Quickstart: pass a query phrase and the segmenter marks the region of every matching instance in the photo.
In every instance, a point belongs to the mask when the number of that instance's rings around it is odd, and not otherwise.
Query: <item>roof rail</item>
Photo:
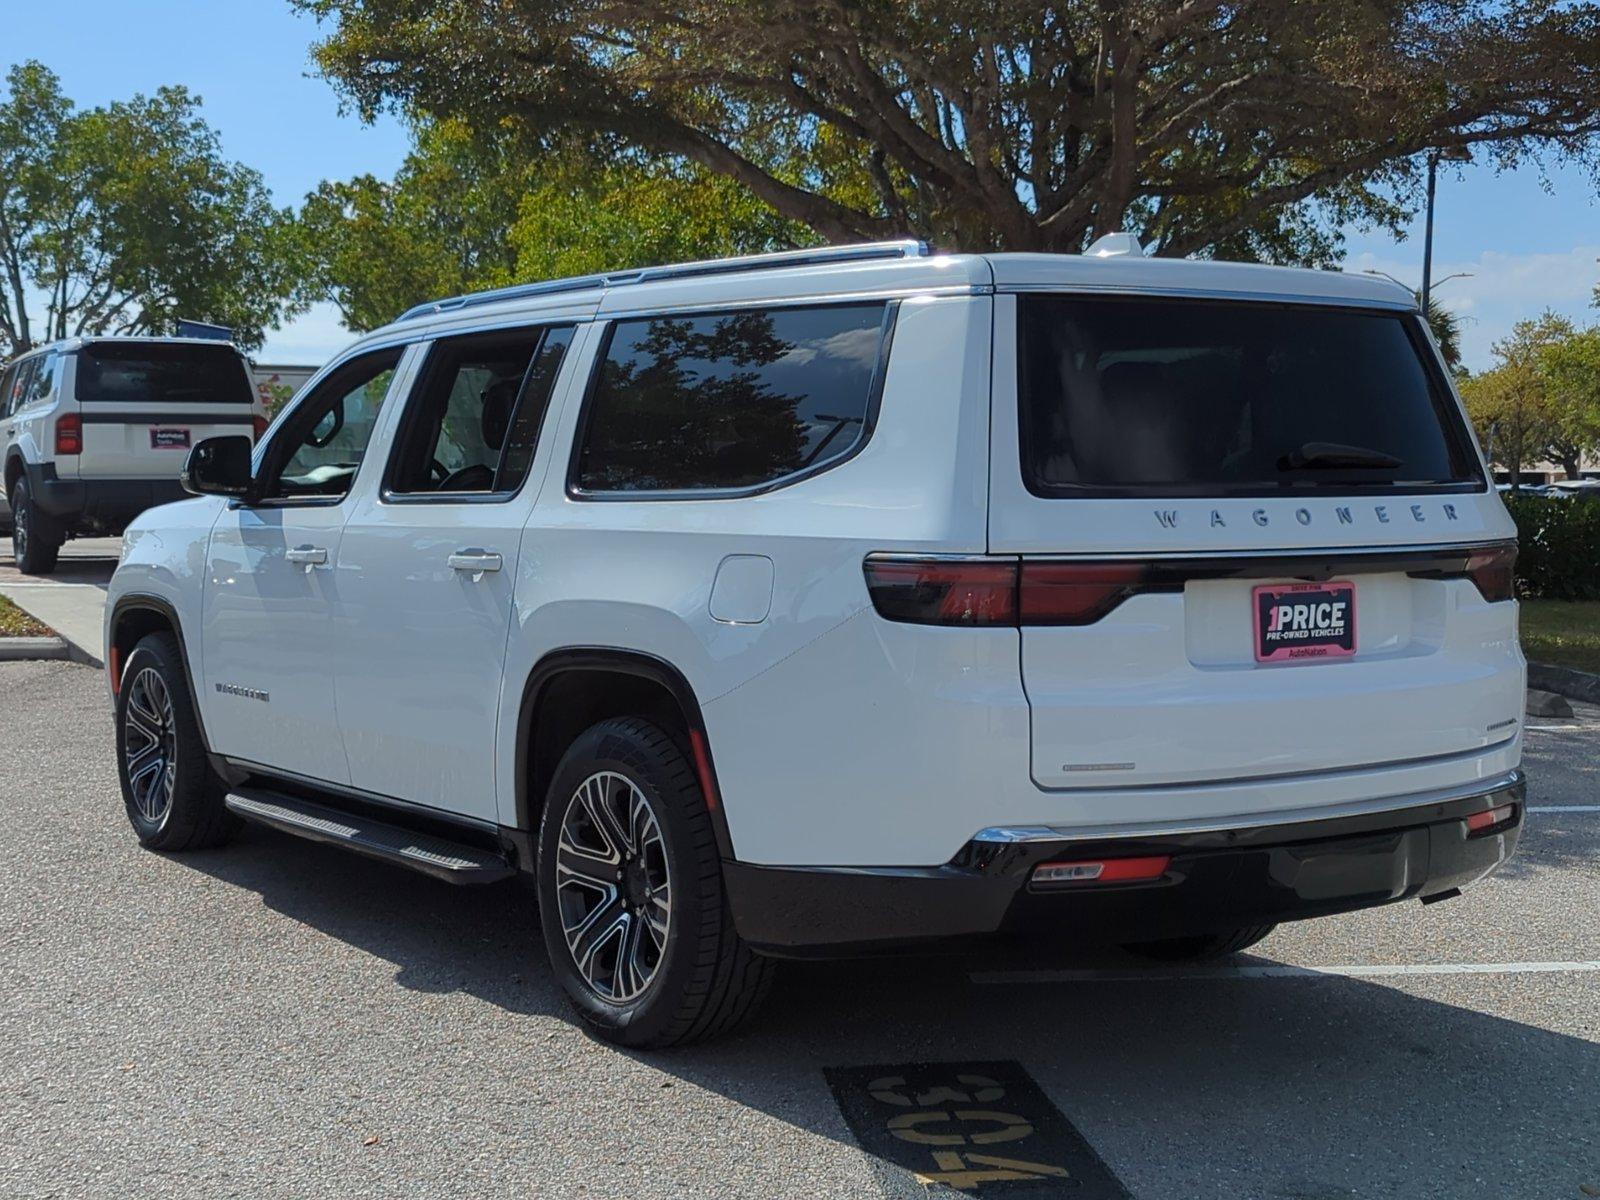
[[[661,280],[880,259],[924,257],[933,252],[927,242],[911,239],[820,247],[635,269],[518,285],[424,303],[402,313],[396,322],[509,300],[569,292],[617,287]]]

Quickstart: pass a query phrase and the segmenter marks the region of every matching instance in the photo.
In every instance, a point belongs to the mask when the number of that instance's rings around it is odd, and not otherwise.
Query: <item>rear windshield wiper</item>
[[[1402,460],[1381,451],[1361,447],[1328,442],[1308,442],[1278,459],[1279,471],[1335,469],[1393,469],[1403,466]]]

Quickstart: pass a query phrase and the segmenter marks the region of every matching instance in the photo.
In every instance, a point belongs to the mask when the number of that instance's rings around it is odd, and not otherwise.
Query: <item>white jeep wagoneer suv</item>
[[[1372,276],[1146,258],[1116,243],[1085,255],[933,255],[914,243],[843,247],[539,284],[427,304],[357,342],[305,388],[254,449],[245,436],[208,439],[188,457],[190,500],[149,511],[129,528],[107,608],[107,653],[125,805],[141,843],[162,851],[216,845],[244,818],[464,884],[530,876],[552,965],[582,1015],[609,1039],[658,1046],[723,1032],[751,1011],[770,979],[771,960],[983,935],[1072,937],[1179,959],[1240,950],[1278,923],[1408,899],[1439,900],[1489,873],[1513,851],[1522,822],[1521,725],[1524,679],[1512,590],[1514,532],[1410,294]]]

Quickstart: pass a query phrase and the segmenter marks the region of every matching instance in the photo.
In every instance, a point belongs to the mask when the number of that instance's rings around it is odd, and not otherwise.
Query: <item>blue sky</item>
[[[179,82],[204,98],[206,117],[222,136],[226,154],[261,170],[279,204],[296,203],[320,181],[370,171],[386,177],[398,167],[408,147],[404,130],[391,120],[369,127],[341,111],[334,89],[313,75],[308,52],[318,33],[315,23],[293,13],[285,0],[61,0],[51,3],[8,6],[3,52],[6,64],[36,57],[61,75],[66,92],[84,106]],[[1533,167],[1499,178],[1484,168],[1441,173],[1435,237],[1435,279],[1460,271],[1473,276],[1444,283],[1437,296],[1465,317],[1464,342],[1468,365],[1478,369],[1490,363],[1490,345],[1518,319],[1550,307],[1585,322],[1600,320],[1589,299],[1600,276],[1600,213],[1594,181],[1575,171],[1555,171],[1545,180]],[[349,339],[330,306],[322,306],[268,338],[262,360],[319,362]],[[1421,220],[1407,241],[1352,232],[1347,269],[1379,269],[1415,285],[1421,274]]]

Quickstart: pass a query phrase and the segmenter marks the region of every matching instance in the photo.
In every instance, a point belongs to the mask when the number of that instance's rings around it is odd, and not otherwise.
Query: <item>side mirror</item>
[[[252,462],[253,444],[250,437],[239,435],[205,438],[190,450],[179,478],[182,486],[195,495],[221,495],[249,500],[253,490]]]

